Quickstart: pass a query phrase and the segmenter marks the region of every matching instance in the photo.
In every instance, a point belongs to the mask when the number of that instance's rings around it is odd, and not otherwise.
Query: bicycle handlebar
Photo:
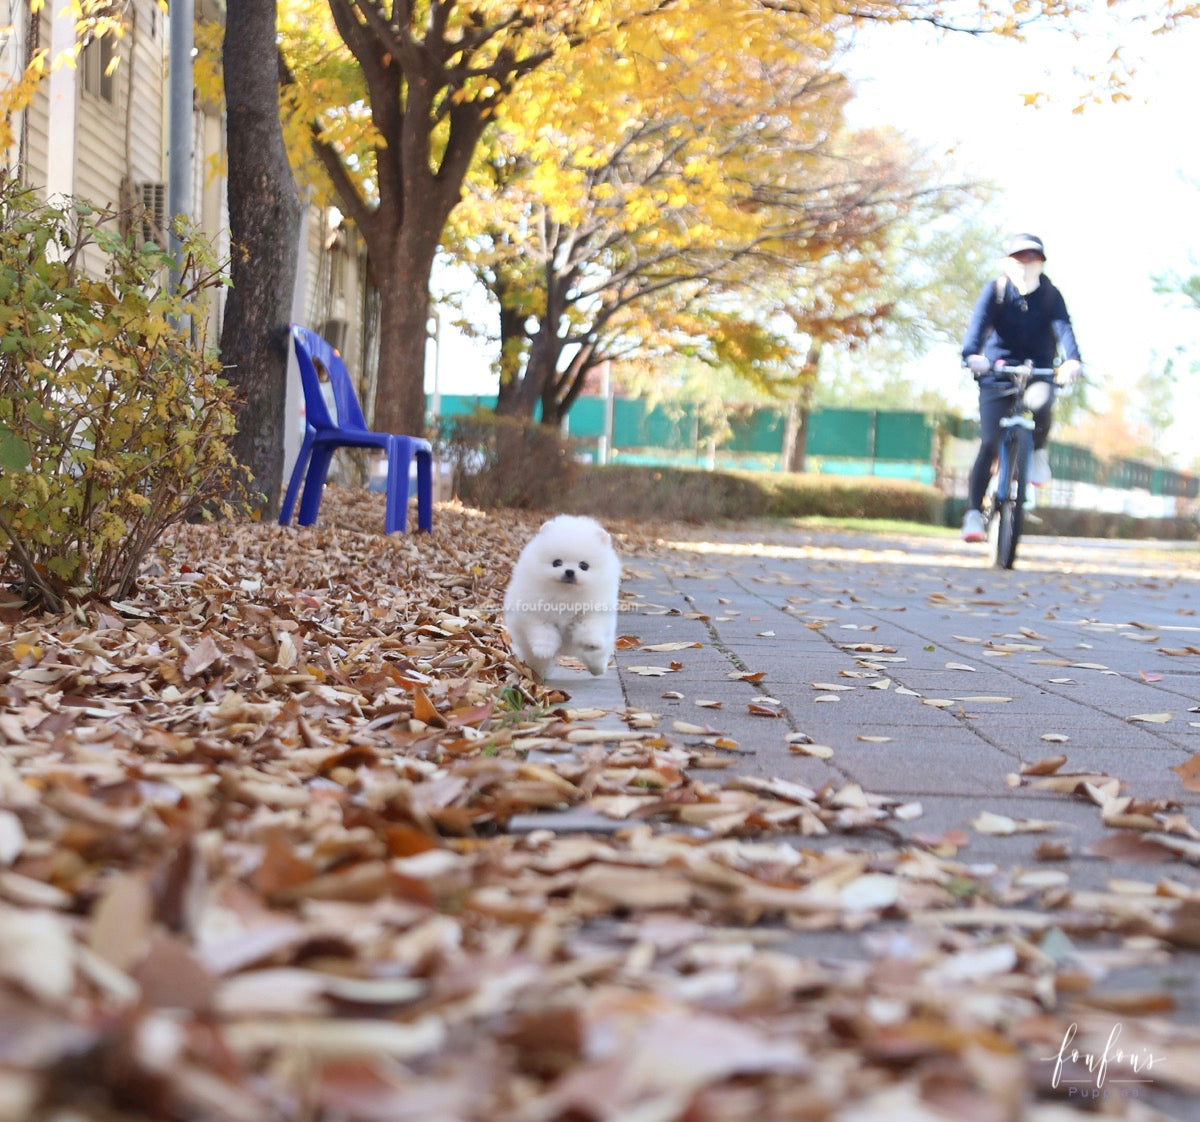
[[[1048,368],[1036,367],[1025,365],[1005,365],[998,362],[992,368],[993,372],[1007,374],[1018,374],[1023,373],[1032,376],[1046,376],[1053,377],[1056,373],[1056,368],[1052,367]]]
[[[1013,365],[997,360],[987,371],[981,372],[971,371],[976,382],[986,373],[995,373],[1009,375],[1023,375],[1026,379],[1041,378],[1052,380],[1057,384],[1067,387],[1072,383],[1059,383],[1059,367],[1037,367],[1027,364]],[[962,366],[966,369],[970,369],[970,364],[964,361]],[[1081,374],[1076,378],[1082,378]]]

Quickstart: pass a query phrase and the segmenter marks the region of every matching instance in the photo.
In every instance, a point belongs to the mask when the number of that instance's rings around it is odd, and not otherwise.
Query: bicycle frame
[[[989,509],[984,512],[993,563],[996,567],[1009,569],[1013,567],[1024,521],[1030,465],[1032,457],[1034,421],[1031,415],[1037,405],[1027,400],[1027,392],[1032,384],[1054,378],[1054,369],[1019,366],[996,365],[995,371],[1009,376],[1013,385],[1006,392],[1010,397],[1008,414],[999,421],[1002,429],[996,477],[996,490]]]

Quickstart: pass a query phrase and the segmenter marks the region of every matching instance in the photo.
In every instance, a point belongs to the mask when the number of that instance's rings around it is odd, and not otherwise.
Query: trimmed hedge
[[[965,503],[961,498],[946,498],[930,485],[878,476],[847,476],[813,473],[779,473],[623,464],[592,466],[577,462],[574,443],[535,423],[478,413],[455,418],[439,436],[439,455],[454,465],[454,493],[466,502],[486,508],[509,507],[655,522],[669,520],[702,523],[757,518],[827,517],[836,519],[889,520],[958,527]],[[1038,507],[1036,520],[1026,524],[1029,534],[1102,538],[1196,540],[1198,527],[1193,519],[1141,519],[1122,514]]]
[[[453,493],[466,502],[482,508],[559,509],[562,497],[572,491],[581,467],[573,457],[574,445],[553,429],[525,419],[501,416],[483,409],[449,419],[437,435],[437,455],[451,465]]]
[[[1121,513],[1055,508],[1040,508],[1035,512],[1039,521],[1026,523],[1026,533],[1043,535],[1133,540],[1157,539],[1161,540],[1194,541],[1200,536],[1200,528],[1194,519],[1182,518],[1141,518]]]
[[[934,524],[942,524],[944,499],[935,489],[923,484],[877,477],[719,471],[683,468],[611,465],[581,469],[573,487],[565,493],[557,507],[575,513],[638,519],[675,519],[698,522],[759,517],[796,517],[887,518]]]

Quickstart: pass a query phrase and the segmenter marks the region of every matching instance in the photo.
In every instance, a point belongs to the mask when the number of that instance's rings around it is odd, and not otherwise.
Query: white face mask
[[[1004,271],[1020,295],[1025,296],[1034,291],[1039,285],[1044,266],[1044,262],[1040,260],[1035,260],[1025,263],[1019,261],[1012,257],[1005,257],[1004,262]]]

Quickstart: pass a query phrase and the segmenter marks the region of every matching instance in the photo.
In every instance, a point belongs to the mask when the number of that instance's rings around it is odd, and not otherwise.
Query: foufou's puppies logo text
[[[1113,1094],[1137,1097],[1139,1090],[1154,1082],[1150,1074],[1155,1065],[1163,1062],[1164,1057],[1156,1056],[1147,1049],[1122,1046],[1123,1025],[1118,1021],[1112,1028],[1102,1050],[1089,1050],[1077,1045],[1078,1024],[1073,1023],[1067,1028],[1056,1055],[1042,1058],[1054,1064],[1051,1081],[1052,1088],[1062,1088],[1070,1097],[1097,1098]]]

